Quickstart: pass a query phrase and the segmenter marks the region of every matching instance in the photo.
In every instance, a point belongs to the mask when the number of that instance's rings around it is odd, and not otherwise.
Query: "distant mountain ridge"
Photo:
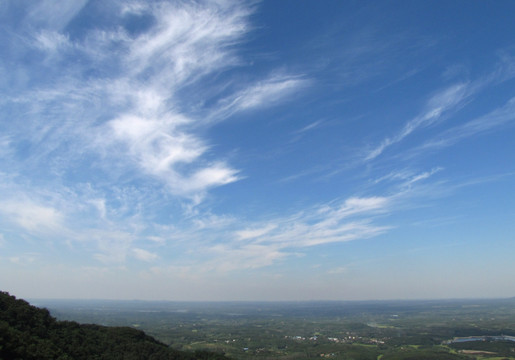
[[[89,324],[85,325],[70,321],[58,321],[52,317],[47,309],[42,309],[31,305],[27,302],[5,292],[0,292],[0,360],[104,360],[192,360],[196,359],[221,360],[228,358],[220,354],[205,352],[199,352],[191,353],[175,350],[147,335],[142,331],[127,327],[108,327]]]

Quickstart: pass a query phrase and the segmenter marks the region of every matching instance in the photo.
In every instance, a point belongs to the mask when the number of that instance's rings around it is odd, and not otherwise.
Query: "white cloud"
[[[93,230],[87,231],[81,236],[84,242],[96,244],[95,249],[97,252],[92,256],[97,260],[106,264],[121,264],[125,262],[130,251],[130,247],[133,241],[135,236],[124,231],[118,230],[101,230],[91,229]]]
[[[201,270],[206,271],[213,271],[226,272],[247,269],[254,269],[272,265],[277,261],[282,259],[290,254],[283,251],[276,245],[267,245],[251,243],[240,247],[235,247],[228,245],[217,245],[208,249],[214,255],[214,259],[201,266]]]
[[[259,107],[269,107],[274,105],[308,85],[309,81],[299,76],[287,75],[279,76],[275,75],[263,81],[250,85],[236,93],[220,101],[218,110],[214,112],[212,116],[214,121],[225,119],[237,112],[248,110]]]
[[[55,11],[65,19],[40,19],[35,11],[26,21],[42,22],[46,25],[28,34],[32,44],[53,53],[50,61],[38,70],[38,74],[55,74],[47,86],[36,86],[9,100],[24,110],[24,124],[23,129],[12,122],[9,129],[18,141],[28,141],[34,150],[30,152],[31,162],[19,163],[30,173],[30,164],[40,164],[51,161],[52,166],[46,169],[60,176],[66,175],[76,164],[77,159],[86,160],[80,164],[84,170],[73,175],[82,177],[80,181],[96,184],[92,175],[101,170],[113,178],[136,178],[147,183],[158,183],[172,195],[189,199],[197,206],[211,188],[229,184],[241,179],[240,171],[227,162],[223,156],[211,150],[216,147],[206,139],[205,128],[213,122],[224,120],[228,113],[276,104],[308,82],[303,78],[286,74],[276,75],[248,84],[242,83],[236,93],[227,95],[227,91],[208,81],[207,91],[202,81],[205,75],[216,73],[240,63],[234,47],[250,29],[249,16],[253,10],[250,4],[213,2],[199,3],[181,3],[132,1],[119,6],[109,6],[105,11],[120,11],[106,16],[144,15],[153,18],[148,27],[137,33],[131,33],[121,25],[103,29],[85,29],[80,39],[74,38],[61,30],[86,3],[80,2],[75,6],[67,5]],[[215,99],[223,94],[228,99],[214,106],[191,109],[182,96],[198,88]],[[68,67],[50,68],[67,60],[67,56],[58,50],[66,47],[79,59]],[[55,1],[44,2],[46,11],[58,5]],[[198,98],[199,104],[211,99]],[[90,74],[87,79],[83,78],[84,73]]]
[[[261,83],[257,84],[245,90],[241,93],[237,94],[231,105],[233,107],[239,110],[244,110],[265,105],[272,104],[283,97],[290,94],[304,84],[304,80],[293,78],[273,78]]]
[[[342,214],[346,216],[353,214],[369,211],[377,210],[385,207],[388,203],[389,199],[385,197],[379,197],[374,197],[361,198],[357,197],[352,197],[346,200],[344,204],[339,211]]]
[[[439,172],[444,169],[441,167],[436,167],[428,171],[420,173],[415,173],[414,171],[406,169],[395,171],[393,171],[388,174],[371,181],[375,184],[377,184],[385,181],[392,182],[398,181],[400,187],[408,187],[413,184],[420,181],[424,180]]]
[[[296,131],[297,134],[303,133],[314,129],[320,126],[323,122],[322,120],[318,120],[316,121],[311,123]]]
[[[139,260],[147,262],[151,262],[157,259],[158,259],[158,255],[156,254],[143,249],[138,248],[134,248],[133,250],[132,248],[132,253],[135,258]]]
[[[390,197],[351,197],[343,201],[337,201],[310,208],[288,216],[280,216],[261,221],[247,221],[237,217],[205,217],[201,214],[193,216],[190,228],[163,227],[159,232],[166,241],[167,246],[174,246],[184,252],[173,263],[173,269],[179,269],[186,277],[204,276],[208,274],[231,272],[241,270],[257,269],[273,265],[292,257],[300,255],[307,248],[351,241],[361,240],[377,236],[387,231],[392,227],[375,223],[378,217],[389,213],[394,210],[394,202],[398,201],[397,194]]]
[[[207,189],[231,183],[238,180],[237,172],[222,160],[208,161],[203,160],[210,146],[192,131],[197,121],[174,106],[176,96],[184,84],[190,84],[200,79],[201,75],[234,64],[235,58],[229,47],[248,31],[247,20],[249,10],[244,7],[222,7],[214,3],[203,6],[192,4],[170,4],[160,3],[147,9],[155,16],[156,24],[148,31],[128,42],[129,56],[122,62],[128,71],[128,77],[118,80],[107,89],[110,97],[124,106],[126,110],[108,123],[108,130],[103,129],[99,138],[100,143],[109,149],[119,149],[118,144],[124,144],[129,158],[143,173],[160,179],[172,193],[199,200]],[[133,3],[128,10],[143,11],[140,3]],[[139,78],[144,73],[144,79]],[[188,165],[185,171],[183,165]]]
[[[236,237],[240,240],[245,240],[254,238],[262,236],[268,233],[273,230],[278,226],[274,224],[269,224],[264,227],[259,228],[242,230],[235,232]]]
[[[375,225],[371,222],[377,214],[390,211],[391,199],[382,197],[372,197],[364,198],[352,197],[341,203],[332,203],[321,206],[287,217],[274,219],[264,223],[257,222],[248,224],[243,230],[234,230],[232,241],[226,241],[222,244],[208,245],[203,245],[200,251],[208,253],[211,260],[205,261],[201,271],[210,271],[214,270],[223,272],[241,269],[253,269],[271,265],[292,255],[305,248],[327,244],[370,238],[381,234],[388,230],[388,226]],[[224,234],[228,231],[221,229]]]
[[[152,223],[144,224],[137,207],[141,205],[141,200],[136,196],[144,196],[148,201],[152,197],[145,193],[129,192],[114,196],[110,201],[119,203],[115,209],[108,211],[105,198],[98,196],[99,192],[92,189],[88,185],[83,188],[77,187],[72,189],[57,187],[51,190],[33,188],[29,190],[25,188],[25,184],[16,184],[12,178],[11,183],[6,179],[0,182],[0,197],[8,198],[0,203],[0,219],[5,229],[16,229],[17,238],[31,240],[35,238],[43,240],[45,244],[51,244],[61,251],[83,252],[85,264],[94,259],[112,266],[126,263],[129,256],[139,259],[150,259],[152,254],[137,250],[132,251],[132,244],[136,238],[146,239],[158,244],[164,244],[165,240],[159,231],[155,232],[157,236],[145,236],[140,233],[152,227]]]
[[[31,264],[35,262],[37,258],[37,254],[31,253],[27,253],[18,256],[14,256],[9,258],[9,262],[19,265],[27,265]]]
[[[147,236],[145,239],[152,241],[152,242],[160,245],[164,245],[166,243],[166,239],[160,236]]]
[[[246,222],[234,216],[215,215],[197,210],[209,189],[238,181],[244,176],[213,149],[217,147],[206,139],[206,127],[237,113],[272,106],[286,100],[310,84],[307,76],[272,70],[268,77],[239,82],[237,87],[233,78],[203,83],[206,75],[219,75],[240,62],[233,48],[249,30],[248,17],[252,9],[244,5],[222,5],[215,3],[149,3],[133,1],[119,6],[120,13],[151,16],[154,20],[149,27],[135,34],[119,27],[87,31],[80,41],[60,31],[61,26],[40,29],[30,37],[40,48],[60,54],[59,49],[66,47],[87,65],[76,63],[55,73],[58,78],[46,87],[38,87],[16,97],[16,106],[27,107],[28,121],[15,131],[32,146],[32,164],[43,164],[51,160],[54,174],[64,180],[68,175],[89,186],[88,191],[78,187],[66,188],[57,182],[49,181],[60,201],[39,202],[30,210],[21,211],[19,205],[1,210],[14,222],[30,231],[40,226],[63,230],[71,248],[86,251],[96,259],[107,264],[124,265],[129,258],[153,262],[159,255],[133,245],[137,239],[153,242],[152,246],[176,246],[179,252],[188,253],[194,266],[207,259],[205,269],[231,270],[267,266],[310,247],[368,238],[384,233],[390,227],[376,224],[376,216],[390,212],[393,197],[354,197],[265,221]],[[399,141],[417,128],[438,121],[448,109],[457,108],[466,96],[467,85],[459,84],[438,94],[428,101],[426,111],[409,123],[393,141]],[[192,110],[183,95],[195,93],[198,88],[200,96],[198,107]],[[321,120],[300,129],[299,134],[317,128]],[[179,216],[172,209],[174,204],[184,210]],[[10,137],[5,137],[6,149],[11,147]],[[34,170],[25,162],[19,162],[28,171]],[[79,75],[94,69],[87,79]],[[65,214],[72,223],[64,227]],[[83,220],[86,211],[90,216]]]
[[[196,214],[191,220],[195,228],[200,229],[226,229],[237,220],[234,217],[225,215],[217,215],[208,213],[206,214]]]
[[[490,113],[475,119],[471,120],[460,126],[453,127],[439,134],[436,139],[431,140],[422,145],[418,148],[416,150],[420,151],[430,149],[434,149],[443,148],[454,144],[463,139],[491,131],[515,120],[515,98],[512,98],[503,106],[490,112]]]
[[[131,14],[140,14],[145,13],[149,11],[149,5],[147,2],[135,1],[128,1],[121,4],[121,13],[122,15]]]
[[[227,167],[224,163],[220,162],[221,163],[215,163],[201,169],[196,172],[188,179],[186,179],[183,189],[187,191],[200,191],[215,186],[221,186],[238,180],[237,171]]]
[[[199,160],[202,155],[206,152],[207,148],[200,139],[190,134],[176,129],[176,122],[180,123],[184,122],[183,117],[166,119],[150,119],[129,115],[125,115],[110,122],[109,125],[113,132],[116,140],[126,144],[128,153],[141,170],[147,174],[155,176],[164,181],[173,193],[178,194],[185,192],[189,194],[197,191],[201,192],[210,187],[229,183],[237,180],[235,175],[236,171],[221,163],[198,169],[192,176],[182,175],[176,167],[180,164],[191,164]]]
[[[92,199],[88,201],[97,209],[97,210],[101,218],[105,218],[107,213],[106,206],[106,200],[104,199]]]
[[[414,175],[406,179],[407,180],[402,183],[402,186],[410,186],[415,183],[426,179],[430,177],[440,171],[444,169],[440,167],[435,167],[437,168],[434,168],[429,171]]]
[[[64,217],[60,211],[54,208],[36,203],[27,199],[23,201],[4,201],[0,202],[0,212],[12,222],[31,232],[55,231],[62,228]]]
[[[382,154],[385,149],[401,141],[406,137],[419,128],[429,126],[441,120],[443,116],[452,111],[455,111],[461,107],[466,99],[472,95],[473,91],[469,84],[456,84],[439,92],[429,99],[426,105],[426,109],[416,117],[406,123],[399,133],[392,137],[385,138],[381,143],[366,155],[365,160],[371,160]]]
[[[404,180],[412,176],[412,172],[406,169],[402,169],[404,170],[399,170],[393,171],[385,175],[373,180],[373,183],[376,184],[386,181]]]
[[[48,31],[44,30],[39,33],[36,37],[35,42],[35,46],[41,49],[52,53],[71,45],[70,41],[68,36],[55,31]]]
[[[33,26],[38,25],[41,27],[59,31],[63,29],[77,14],[83,7],[87,4],[88,0],[79,0],[67,2],[63,2],[59,0],[43,0],[31,7],[31,10],[26,19],[27,25]]]
[[[202,5],[184,3],[180,4],[160,3],[151,8],[157,24],[148,32],[143,34],[136,39],[131,46],[129,59],[130,68],[137,73],[143,72],[158,73],[162,76],[161,81],[173,86],[187,81],[191,81],[218,68],[222,68],[235,63],[235,59],[229,50],[230,46],[248,31],[247,18],[249,10],[244,7],[232,7],[225,9],[213,2]]]
[[[334,268],[327,271],[328,274],[342,274],[347,272],[348,271],[346,267],[336,267],[338,268]]]
[[[418,116],[407,122],[401,130],[394,136],[385,138],[380,144],[368,152],[365,157],[366,161],[374,159],[383,153],[385,149],[401,141],[419,128],[428,127],[443,120],[464,107],[471,98],[479,92],[494,85],[513,79],[515,75],[515,62],[513,56],[501,53],[499,62],[494,70],[487,75],[470,82],[455,84],[439,91],[426,102],[425,108]],[[460,139],[489,129],[510,120],[511,108],[514,101],[510,101],[503,108],[492,111],[490,114],[470,122],[464,126],[452,128],[443,133],[443,139],[430,142],[423,146],[432,147],[444,146]],[[458,134],[458,130],[463,131],[463,134]]]

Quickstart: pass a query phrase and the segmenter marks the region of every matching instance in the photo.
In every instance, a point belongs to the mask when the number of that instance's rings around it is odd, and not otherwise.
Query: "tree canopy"
[[[224,355],[202,351],[193,353],[184,352],[173,349],[149,336],[142,331],[127,327],[109,327],[91,324],[81,324],[71,321],[58,321],[52,317],[47,309],[42,309],[31,305],[27,302],[5,292],[0,292],[0,360],[56,360],[147,360],[191,360],[196,359],[217,360],[228,359]]]

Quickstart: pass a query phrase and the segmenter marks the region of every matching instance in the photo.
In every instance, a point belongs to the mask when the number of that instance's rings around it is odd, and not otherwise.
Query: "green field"
[[[375,359],[515,359],[515,341],[473,341],[458,343],[446,343],[456,337],[480,336],[515,335],[515,299],[496,300],[405,301],[363,302],[222,303],[128,302],[100,301],[36,301],[38,305],[46,306],[59,319],[74,320],[84,323],[131,326],[144,331],[174,348],[185,350],[207,350],[225,354],[235,359]]]

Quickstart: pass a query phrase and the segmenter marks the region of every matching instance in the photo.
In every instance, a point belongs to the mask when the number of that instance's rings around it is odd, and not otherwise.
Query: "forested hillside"
[[[141,331],[127,327],[108,327],[96,325],[85,325],[67,321],[58,321],[50,315],[48,310],[38,308],[5,292],[0,292],[0,360],[32,360],[58,359],[63,360],[106,360],[115,359],[132,360],[185,359],[189,360],[196,359],[228,359],[223,355],[206,352],[199,352],[191,353],[178,351],[170,348]]]

